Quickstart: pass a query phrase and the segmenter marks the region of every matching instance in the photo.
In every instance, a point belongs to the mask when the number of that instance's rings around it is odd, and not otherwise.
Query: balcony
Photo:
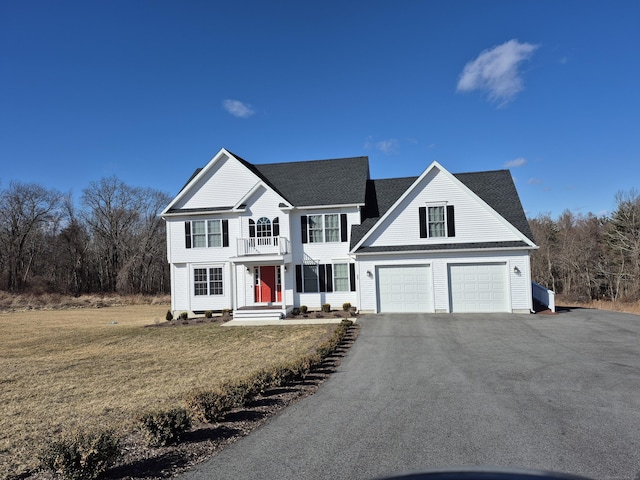
[[[241,238],[237,239],[237,253],[238,257],[244,256],[261,255],[276,255],[283,256],[291,253],[291,248],[289,240],[284,237],[253,237],[251,238]]]

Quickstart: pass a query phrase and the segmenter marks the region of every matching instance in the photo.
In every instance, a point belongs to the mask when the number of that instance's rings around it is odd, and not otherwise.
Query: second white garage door
[[[377,277],[378,311],[388,313],[419,312],[434,312],[430,269],[429,265],[411,265],[409,266],[380,266],[376,267]]]
[[[449,266],[450,303],[452,312],[503,312],[508,311],[508,296],[506,263],[487,263],[485,264],[457,264]]]

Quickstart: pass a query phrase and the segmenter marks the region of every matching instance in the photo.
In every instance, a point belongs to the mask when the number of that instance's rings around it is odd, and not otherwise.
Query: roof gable
[[[360,226],[354,226],[352,231],[351,252],[360,249],[367,241],[378,237],[389,228],[392,216],[401,214],[430,183],[435,176],[441,174],[447,179],[448,189],[440,192],[434,200],[441,201],[451,201],[457,190],[466,198],[487,214],[492,218],[507,237],[515,237],[530,246],[534,246],[526,218],[509,172],[505,170],[490,172],[483,172],[453,175],[435,161],[418,177],[411,177],[370,182],[370,192],[371,204],[376,207],[367,207],[366,216]],[[462,241],[459,237],[455,241]]]
[[[214,156],[204,168],[196,170],[191,178],[178,194],[163,211],[162,215],[190,213],[206,213],[235,210],[241,210],[243,202],[262,185],[266,188],[274,189],[265,179],[251,168],[249,164],[223,148]],[[275,192],[284,200],[281,194]]]

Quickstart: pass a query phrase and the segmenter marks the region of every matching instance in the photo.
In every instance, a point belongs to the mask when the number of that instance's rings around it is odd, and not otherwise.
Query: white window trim
[[[341,243],[341,222],[340,213],[317,213],[315,214],[308,214],[306,218],[315,217],[321,217],[322,221],[321,229],[312,229],[315,230],[321,230],[322,234],[322,241],[312,240],[313,236],[312,235],[311,221],[307,220],[307,233],[308,243]],[[327,226],[326,217],[328,216],[333,216],[337,217],[337,232],[338,230],[337,240],[327,241]]]
[[[435,238],[439,239],[448,237],[448,227],[447,210],[447,206],[448,202],[426,202],[426,219],[427,238]],[[443,207],[443,230],[444,234],[441,236],[431,236],[430,225],[435,222],[430,222],[429,217],[429,209],[436,207]]]
[[[202,298],[207,297],[221,297],[225,296],[226,285],[225,284],[225,270],[224,265],[193,265],[191,269],[191,284],[193,289],[192,293],[194,297]],[[195,274],[196,270],[206,270],[206,282],[198,282],[201,283],[206,283],[207,290],[207,294],[196,294],[196,287]],[[219,281],[221,285],[222,293],[211,293],[211,285],[212,281],[211,272],[212,269],[219,269],[221,277]]]
[[[333,292],[349,292],[351,287],[350,282],[351,281],[350,276],[350,269],[349,262],[335,262],[332,264],[333,282]],[[337,288],[337,279],[340,278],[336,276],[337,272],[336,265],[344,265],[346,268],[346,277],[340,277],[341,281],[346,279],[346,288],[343,290]]]
[[[190,232],[191,238],[191,249],[214,248],[223,248],[223,232],[222,219],[204,219],[202,220],[191,220]],[[216,235],[219,235],[220,240],[220,245],[210,245],[209,242],[210,235],[209,228],[209,222],[217,222],[219,225],[219,234],[217,232]],[[195,237],[196,236],[195,232],[194,223],[200,223],[200,222],[204,223],[204,230],[205,246],[196,246]]]

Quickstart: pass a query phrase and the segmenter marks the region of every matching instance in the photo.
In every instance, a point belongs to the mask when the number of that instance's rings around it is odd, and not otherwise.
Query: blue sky
[[[0,1],[0,181],[3,188],[13,180],[38,183],[79,196],[90,182],[113,174],[130,185],[156,188],[172,195],[223,146],[255,164],[368,155],[373,178],[417,176],[435,159],[452,173],[510,168],[527,214],[572,212],[602,214],[615,208],[615,193],[640,186],[640,1],[537,1],[233,1]]]

